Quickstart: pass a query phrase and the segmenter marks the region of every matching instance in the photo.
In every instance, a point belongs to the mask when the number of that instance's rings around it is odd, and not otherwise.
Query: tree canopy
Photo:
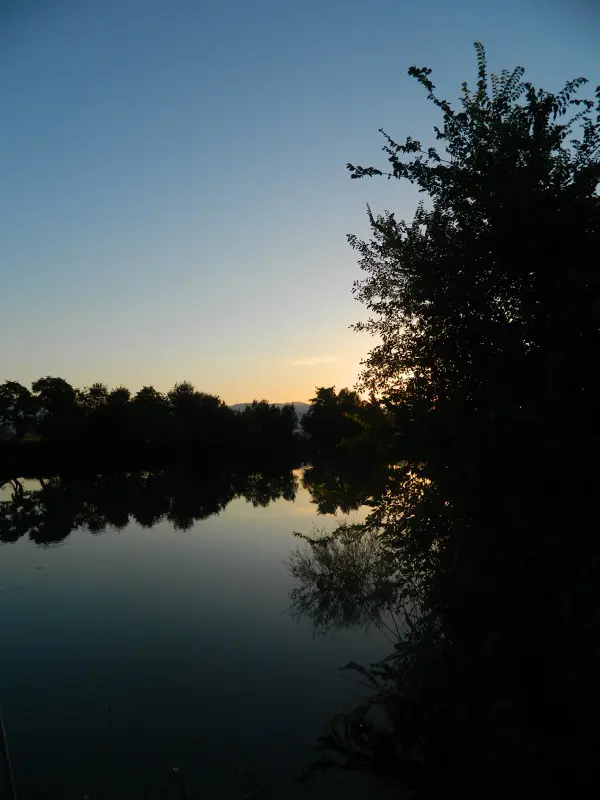
[[[583,77],[569,81],[557,94],[538,89],[524,79],[523,67],[489,76],[483,45],[476,43],[478,73],[475,91],[464,83],[458,109],[437,96],[428,68],[411,67],[409,71],[442,114],[442,125],[434,129],[439,146],[426,149],[410,135],[400,144],[383,131],[389,170],[348,164],[352,179],[378,175],[411,182],[426,196],[411,221],[398,220],[392,211],[377,216],[368,210],[373,239],[365,241],[349,236],[366,277],[355,285],[355,296],[373,313],[370,320],[355,327],[382,338],[365,360],[362,385],[396,402],[409,402],[423,410],[444,409],[458,417],[468,411],[519,420],[567,406],[586,406],[595,399],[583,389],[598,351],[600,295],[597,260],[600,243],[600,124],[600,86],[591,100],[575,96],[587,81]]]
[[[164,459],[209,452],[231,458],[260,452],[263,456],[290,453],[297,445],[297,416],[293,405],[278,406],[255,401],[243,411],[232,409],[218,396],[197,390],[189,381],[178,383],[165,394],[150,386],[144,386],[134,396],[124,385],[109,389],[104,383],[96,382],[82,389],[75,388],[63,378],[47,376],[33,382],[31,389],[9,379],[0,385],[0,423],[3,440],[12,439],[12,445],[27,442],[18,451],[33,456],[44,447],[59,447],[68,460],[67,446],[75,459],[89,456],[93,460],[99,452],[118,460],[120,455],[157,455]],[[10,453],[14,461],[17,451],[13,445],[4,454],[4,471],[11,469]]]

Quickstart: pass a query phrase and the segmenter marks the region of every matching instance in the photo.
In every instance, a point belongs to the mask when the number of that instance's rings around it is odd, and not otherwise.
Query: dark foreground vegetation
[[[599,406],[595,370],[600,352],[600,86],[589,100],[579,96],[585,80],[572,80],[558,93],[545,92],[526,82],[522,68],[489,76],[483,47],[477,45],[478,74],[474,90],[464,85],[458,109],[437,96],[428,68],[409,69],[443,118],[432,142],[395,141],[384,133],[388,170],[348,165],[353,178],[380,176],[411,181],[426,198],[410,222],[368,212],[373,236],[368,242],[349,237],[366,276],[355,288],[356,297],[372,312],[371,320],[358,326],[379,338],[363,365],[362,387],[378,398],[393,431],[387,438],[394,467],[372,501],[372,513],[366,526],[341,526],[336,535],[311,540],[292,557],[291,568],[299,583],[292,600],[295,612],[309,614],[321,629],[376,622],[395,634],[395,647],[386,661],[370,666],[349,665],[371,693],[353,714],[336,716],[319,745],[324,755],[316,766],[366,771],[395,786],[400,798],[580,796],[597,783],[600,706],[600,542],[596,496],[600,460]],[[343,486],[325,479],[324,501],[343,497]]]

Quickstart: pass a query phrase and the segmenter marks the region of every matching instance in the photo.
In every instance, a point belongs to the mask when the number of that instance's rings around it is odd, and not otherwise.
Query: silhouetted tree
[[[241,443],[248,449],[264,448],[266,450],[277,451],[291,446],[298,421],[296,410],[293,405],[285,405],[281,407],[270,404],[265,400],[257,401],[255,400],[243,410],[239,416],[240,425],[238,427]]]
[[[318,448],[329,450],[333,449],[344,440],[360,433],[361,427],[357,417],[362,406],[362,401],[357,393],[344,388],[337,392],[334,387],[322,387],[317,389],[316,396],[311,399],[311,407],[303,417],[301,423],[303,431],[310,437],[313,445]]]
[[[105,408],[106,425],[113,439],[122,442],[128,439],[130,431],[131,415],[132,410],[131,399],[131,392],[125,386],[119,386],[109,392]]]
[[[234,414],[219,397],[195,390],[194,386],[188,382],[183,382],[178,384],[169,392],[168,397],[172,414],[175,435],[182,444],[198,448],[211,447],[220,444],[229,444],[229,437]]]
[[[107,437],[109,434],[106,424],[105,412],[109,393],[108,387],[103,383],[97,382],[81,391],[77,392],[77,403],[83,412],[85,419],[85,432],[88,442],[95,446],[102,444],[108,444]]]
[[[0,387],[0,423],[18,442],[29,428],[39,433],[43,444],[25,451],[21,448],[5,448],[17,471],[32,466],[38,456],[37,467],[43,471],[56,471],[58,459],[64,464],[89,457],[99,467],[110,459],[132,466],[131,460],[144,460],[148,466],[171,459],[199,459],[209,452],[212,458],[223,459],[253,460],[257,464],[272,456],[288,458],[297,450],[297,415],[292,404],[280,407],[256,401],[242,413],[233,410],[218,396],[196,390],[190,382],[177,383],[166,396],[151,386],[144,387],[132,398],[129,390],[123,385],[111,390],[103,383],[97,382],[82,390],[74,388],[63,379],[47,377],[34,382],[32,394],[18,383],[8,381]],[[5,474],[11,475],[10,465],[6,460],[2,465]]]
[[[80,393],[79,402],[90,416],[94,414],[105,407],[109,396],[109,391],[106,385],[100,382],[96,382],[89,387],[87,387]]]
[[[169,403],[166,397],[151,386],[145,386],[137,392],[131,403],[131,435],[135,442],[149,444],[160,445],[165,443],[168,436],[169,410]]]
[[[436,96],[429,69],[412,67],[410,73],[423,86],[443,117],[443,127],[435,130],[442,149],[426,148],[409,136],[402,145],[384,134],[391,171],[347,165],[353,178],[380,174],[410,181],[429,196],[430,203],[420,205],[412,222],[397,221],[393,213],[369,216],[373,237],[370,243],[349,237],[367,277],[355,287],[356,298],[374,313],[372,320],[355,326],[382,338],[365,362],[362,384],[398,405],[409,403],[419,417],[433,411],[449,423],[476,414],[487,420],[529,421],[544,414],[565,416],[565,409],[581,411],[595,406],[594,392],[585,392],[585,381],[599,345],[597,262],[591,255],[598,251],[600,202],[598,198],[600,127],[593,117],[599,103],[573,97],[585,79],[570,81],[558,95],[539,90],[523,79],[523,68],[489,78],[483,48],[477,44],[478,80],[474,94],[464,83],[459,111]]]
[[[35,404],[31,393],[27,388],[16,382],[7,380],[0,387],[0,425],[10,426],[15,441],[21,441],[35,422]]]
[[[373,313],[370,321],[357,325],[380,339],[363,364],[362,387],[381,400],[396,428],[396,466],[364,529],[376,533],[390,566],[411,573],[421,612],[385,662],[360,671],[373,692],[355,713],[338,718],[319,744],[330,753],[319,764],[364,770],[387,777],[418,798],[435,798],[445,791],[464,797],[568,793],[595,780],[600,674],[600,564],[595,503],[599,450],[597,394],[593,369],[600,347],[598,258],[600,242],[600,86],[591,101],[574,96],[586,81],[577,78],[556,95],[533,87],[520,68],[489,77],[483,47],[477,43],[478,74],[476,91],[463,84],[459,109],[437,96],[427,68],[409,69],[442,114],[442,125],[435,130],[439,148],[425,146],[410,137],[400,144],[384,133],[390,170],[349,166],[353,178],[379,175],[408,180],[428,196],[410,222],[398,221],[391,211],[377,217],[369,210],[371,241],[350,237],[367,277],[355,287],[356,296]]]
[[[71,439],[77,436],[81,419],[78,409],[76,390],[63,378],[48,377],[36,380],[31,386],[37,403],[38,423],[39,431],[43,440]]]
[[[89,443],[95,447],[118,448],[125,444],[130,432],[129,427],[131,412],[130,400],[131,396],[129,390],[123,386],[109,391],[105,384],[97,383],[84,390],[78,401],[86,413],[86,432]]]

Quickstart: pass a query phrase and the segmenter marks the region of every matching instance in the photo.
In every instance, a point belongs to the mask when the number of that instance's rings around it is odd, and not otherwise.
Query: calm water
[[[188,775],[192,798],[240,798],[253,787],[239,769],[247,771],[276,798],[343,798],[375,796],[358,778],[315,778],[305,785],[291,782],[314,758],[311,746],[331,714],[355,706],[361,689],[337,669],[349,661],[371,662],[385,655],[391,647],[381,632],[354,631],[315,637],[310,621],[295,622],[287,611],[293,582],[283,562],[297,543],[293,531],[311,532],[315,524],[331,529],[337,518],[317,515],[309,493],[300,487],[293,501],[280,498],[261,508],[243,497],[232,499],[220,513],[194,522],[185,531],[163,516],[157,524],[145,527],[132,520],[119,529],[107,524],[100,534],[81,526],[56,544],[38,545],[27,535],[0,546],[0,628],[2,640],[0,695],[20,798],[82,798],[87,791],[97,798],[158,797],[169,769],[176,765]],[[11,493],[5,486],[0,497],[6,503]],[[56,518],[46,513],[46,528]]]

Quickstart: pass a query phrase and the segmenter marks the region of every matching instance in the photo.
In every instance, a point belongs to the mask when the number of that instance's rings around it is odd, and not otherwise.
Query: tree
[[[292,438],[298,426],[298,414],[293,404],[286,404],[278,409],[279,415],[276,428],[278,437],[285,441],[290,441]]]
[[[337,393],[334,387],[322,387],[317,389],[316,396],[311,399],[311,406],[302,419],[302,428],[316,446],[323,449],[333,449],[344,440],[360,433],[361,427],[357,417],[363,405],[359,396],[356,392],[343,388]]]
[[[121,386],[109,391],[104,383],[95,383],[81,393],[79,401],[86,414],[87,426],[87,434],[91,442],[101,446],[121,444],[128,434],[128,429],[131,393],[127,388]]]
[[[139,390],[135,396],[133,401],[136,405],[148,408],[165,408],[167,405],[167,401],[164,395],[157,390],[152,386],[145,386]]]
[[[103,383],[97,382],[88,387],[86,387],[80,396],[80,400],[81,404],[85,409],[88,414],[94,414],[100,409],[105,407],[108,399],[109,393],[107,386]]]
[[[27,388],[16,382],[7,380],[0,387],[0,425],[8,425],[12,430],[15,441],[21,441],[34,422],[35,405],[31,393]]]
[[[600,343],[599,315],[600,291],[596,254],[600,244],[600,199],[597,192],[600,175],[600,86],[593,101],[574,97],[586,79],[570,80],[557,95],[523,81],[524,69],[488,76],[484,48],[477,43],[478,79],[475,93],[464,82],[458,111],[436,95],[429,69],[412,67],[409,71],[443,115],[443,127],[434,129],[442,149],[425,148],[409,135],[402,145],[383,132],[390,171],[348,165],[352,178],[381,175],[411,182],[429,197],[418,208],[412,222],[398,221],[391,211],[377,217],[368,210],[373,237],[369,242],[349,237],[367,277],[355,285],[355,295],[375,316],[356,327],[382,338],[365,360],[362,384],[397,405],[408,403],[420,417],[434,410],[456,420],[468,413],[492,418],[530,421],[532,416],[571,413],[595,405],[595,394],[588,385]]]
[[[369,214],[371,241],[348,237],[367,276],[355,285],[355,295],[373,315],[357,327],[381,339],[365,359],[361,385],[382,400],[399,433],[395,467],[364,529],[376,532],[388,562],[411,574],[418,613],[388,659],[361,673],[373,689],[361,712],[347,716],[320,744],[342,757],[345,769],[366,769],[392,778],[417,797],[437,797],[449,789],[458,796],[525,794],[570,793],[574,779],[587,786],[596,774],[596,722],[600,709],[600,591],[596,496],[600,442],[594,368],[600,349],[600,86],[593,101],[575,97],[585,80],[576,78],[555,94],[533,87],[520,68],[489,76],[483,46],[476,44],[478,67],[476,91],[463,84],[459,109],[437,96],[427,68],[409,69],[442,114],[437,150],[409,137],[400,144],[384,133],[389,170],[348,166],[353,178],[376,176],[408,180],[426,195],[411,222],[398,221],[393,213]],[[553,715],[547,715],[547,687],[553,692]],[[375,704],[386,725],[376,722],[368,707]]]
[[[168,398],[172,415],[175,433],[180,443],[186,446],[205,447],[221,443],[229,437],[229,425],[232,421],[234,414],[218,396],[196,391],[193,385],[187,381],[176,384],[168,394]]]
[[[123,386],[119,386],[110,391],[107,399],[105,412],[107,419],[107,424],[112,432],[112,435],[120,440],[124,440],[128,436],[131,411],[131,394],[130,390]]]
[[[131,399],[131,393],[129,389],[123,386],[119,386],[110,391],[107,401],[107,405],[117,407],[127,406]]]
[[[198,395],[193,384],[187,381],[174,384],[176,385],[169,392],[167,396],[171,406],[172,410],[176,416],[190,416],[198,407]]]
[[[189,382],[185,381],[175,385],[173,389],[168,393],[168,399],[173,413],[176,419],[179,419],[185,423],[190,423],[195,418],[202,416],[208,417],[213,415],[226,406],[220,397],[195,390],[194,386]]]
[[[42,438],[46,440],[53,439],[69,438],[75,436],[78,431],[79,418],[76,391],[66,380],[49,376],[37,380],[32,385],[32,390],[38,405],[39,412],[39,428]]]
[[[150,443],[157,445],[165,442],[168,434],[169,410],[169,402],[166,397],[152,386],[145,386],[137,392],[131,403],[132,427],[132,437],[139,442]]]
[[[265,452],[280,452],[291,445],[297,425],[297,413],[293,405],[289,404],[280,407],[270,404],[264,399],[260,401],[255,400],[243,410],[239,416],[241,441],[252,451],[261,449]]]

